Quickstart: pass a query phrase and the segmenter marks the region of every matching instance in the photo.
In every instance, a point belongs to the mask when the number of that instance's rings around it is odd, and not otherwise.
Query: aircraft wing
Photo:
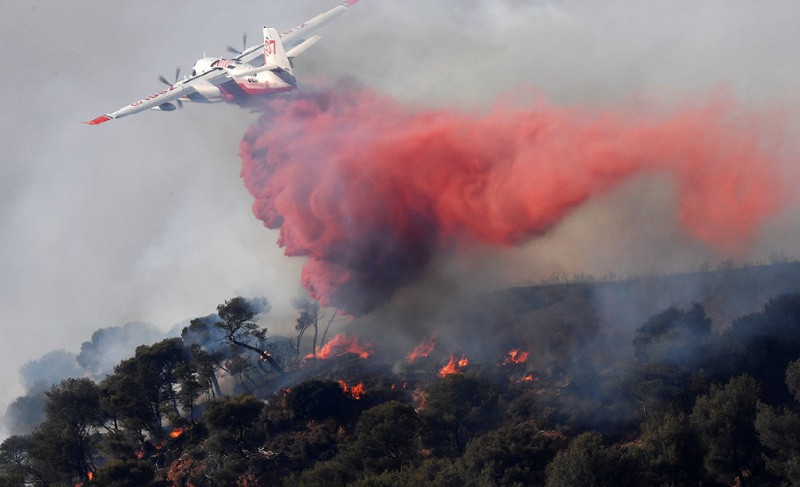
[[[163,106],[165,110],[171,110],[176,107],[167,104],[180,98],[196,93],[201,86],[217,86],[231,79],[227,71],[222,68],[215,68],[197,76],[183,80],[169,87],[111,113],[99,116],[93,120],[85,123],[92,125],[97,125],[115,119],[140,112],[147,109]]]
[[[350,7],[355,4],[360,0],[347,0],[339,5],[299,25],[280,34],[281,40],[290,58],[295,56],[290,54],[293,49],[296,55],[304,51],[319,40],[319,36],[315,36],[309,37],[309,34],[316,30],[337,16],[343,13]],[[263,45],[259,44],[246,49],[240,54],[233,59],[246,63],[252,63],[260,57],[263,53]]]

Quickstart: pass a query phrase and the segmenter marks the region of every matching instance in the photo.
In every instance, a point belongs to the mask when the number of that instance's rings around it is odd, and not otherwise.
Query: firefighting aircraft
[[[360,0],[348,0],[326,12],[319,15],[300,25],[280,34],[273,28],[264,27],[263,32],[263,43],[246,48],[241,52],[229,47],[237,55],[229,59],[214,57],[205,57],[196,62],[190,75],[178,81],[179,69],[176,73],[176,83],[170,83],[162,76],[158,78],[169,87],[113,112],[98,117],[86,123],[96,125],[149,109],[171,111],[182,106],[182,102],[213,103],[223,101],[242,103],[253,97],[294,90],[297,86],[292,67],[292,60],[321,39],[319,35],[308,35],[358,2]]]

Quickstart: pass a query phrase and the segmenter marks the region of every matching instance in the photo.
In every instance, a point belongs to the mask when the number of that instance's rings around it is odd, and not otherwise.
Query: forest
[[[217,306],[217,314],[195,319],[178,336],[142,346],[102,377],[72,377],[47,389],[32,431],[8,437],[0,446],[0,486],[408,486],[800,486],[800,293],[791,291],[796,282],[784,279],[780,293],[765,297],[775,286],[759,284],[736,295],[731,285],[707,284],[742,280],[744,271],[722,273],[705,273],[698,300],[662,307],[628,328],[609,324],[638,318],[641,313],[620,313],[617,304],[598,312],[597,296],[611,288],[629,297],[641,283],[557,283],[506,290],[457,306],[458,324],[435,330],[418,325],[412,346],[357,320],[336,333],[329,333],[331,320],[315,301],[306,300],[299,305],[295,338],[271,337],[258,321],[269,308],[267,300],[235,297]],[[735,310],[755,292],[757,308],[718,324],[722,303],[734,303]],[[35,411],[35,402],[19,398],[17,409]],[[663,279],[655,287],[662,298],[670,283]],[[652,306],[663,304],[662,299],[648,299]],[[758,270],[762,277],[774,270]]]

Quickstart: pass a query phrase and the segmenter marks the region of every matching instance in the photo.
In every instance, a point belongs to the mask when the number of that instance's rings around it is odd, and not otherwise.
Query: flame
[[[318,350],[316,356],[321,359],[327,359],[333,356],[340,356],[346,353],[353,353],[358,355],[365,359],[371,355],[373,346],[369,343],[364,344],[364,346],[359,345],[357,337],[349,337],[342,335],[337,335],[329,342],[325,346]],[[312,358],[314,354],[308,354],[305,358]]]
[[[345,394],[356,400],[360,400],[365,394],[363,382],[359,382],[359,384],[355,386],[349,388],[347,384],[344,380],[338,380],[339,383],[343,390]]]
[[[408,356],[408,364],[412,363],[419,358],[424,357],[428,357],[433,351],[435,347],[436,341],[436,336],[432,336],[426,339],[416,347],[414,349]]]
[[[515,382],[518,383],[526,382],[537,381],[540,379],[532,374],[527,374],[527,375],[521,378],[516,380]]]
[[[92,471],[88,471],[87,473],[87,477],[89,481],[92,481],[94,476],[93,472]]]
[[[134,452],[134,453],[137,459],[141,459],[144,457],[144,453],[142,450],[138,450]]]
[[[169,433],[169,437],[173,439],[180,437],[184,432],[184,428],[175,427],[172,432]]]
[[[357,400],[361,398],[365,393],[363,383],[360,382],[360,383],[352,388],[351,389],[350,393],[353,397],[353,398]]]
[[[440,377],[444,378],[445,376],[456,373],[460,374],[464,372],[464,369],[469,363],[468,359],[463,354],[461,359],[457,361],[454,355],[451,355],[448,364],[443,367],[439,372]]]
[[[526,362],[529,355],[527,351],[521,351],[518,349],[513,349],[507,354],[501,365],[505,366],[511,364],[522,364]]]

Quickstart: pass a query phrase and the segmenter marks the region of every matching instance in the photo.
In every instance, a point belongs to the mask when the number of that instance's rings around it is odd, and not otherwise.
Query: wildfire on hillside
[[[435,347],[436,343],[436,339],[435,335],[426,339],[414,348],[414,349],[408,356],[407,360],[409,364],[413,363],[416,360],[423,357],[428,357],[433,351]]]
[[[448,364],[443,367],[439,372],[440,377],[444,378],[448,375],[457,373],[459,374],[463,374],[466,367],[469,363],[469,361],[463,354],[460,360],[456,360],[455,355],[451,355]]]
[[[522,364],[526,362],[528,358],[529,354],[527,351],[522,351],[519,349],[512,349],[505,357],[502,363],[498,364],[503,366],[513,364]]]
[[[368,343],[360,345],[357,337],[349,337],[340,334],[336,336],[329,342],[316,352],[316,358],[323,359],[327,359],[336,356],[340,356],[346,353],[354,353],[364,359],[368,358],[372,353],[372,344]],[[305,357],[306,359],[313,358],[314,354],[310,354]]]
[[[343,380],[338,381],[345,394],[356,400],[360,400],[364,396],[365,392],[363,382],[359,382],[356,386],[348,387],[347,383]]]

